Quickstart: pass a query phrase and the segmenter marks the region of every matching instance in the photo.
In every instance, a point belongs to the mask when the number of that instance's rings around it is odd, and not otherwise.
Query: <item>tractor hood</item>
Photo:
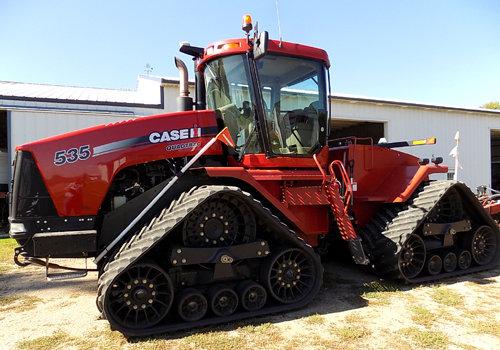
[[[68,198],[73,196],[75,192],[84,193],[79,204],[84,215],[95,215],[115,175],[121,170],[132,165],[164,159],[192,156],[218,132],[215,114],[213,111],[185,111],[137,118],[88,128],[55,136],[18,146],[16,151],[29,152],[38,168],[43,181],[54,203],[59,215],[71,215],[66,205]],[[215,145],[206,154],[221,154],[222,150],[219,145]]]

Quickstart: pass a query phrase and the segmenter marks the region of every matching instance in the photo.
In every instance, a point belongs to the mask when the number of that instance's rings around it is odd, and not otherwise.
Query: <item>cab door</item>
[[[309,59],[272,54],[268,54],[251,65],[254,71],[256,83],[254,89],[256,93],[256,101],[262,102],[258,109],[258,130],[261,137],[262,149],[257,152],[244,152],[241,160],[244,166],[258,165],[268,167],[318,167],[312,157],[316,154],[321,161],[327,161],[327,151],[326,142],[328,130],[328,115],[326,77],[326,68],[322,62]]]

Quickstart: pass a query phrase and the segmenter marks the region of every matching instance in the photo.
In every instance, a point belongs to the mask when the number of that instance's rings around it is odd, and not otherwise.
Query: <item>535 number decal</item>
[[[90,145],[84,145],[77,148],[71,148],[67,150],[62,150],[55,152],[54,157],[54,164],[59,166],[68,163],[74,163],[80,160],[85,160],[90,158],[91,154]]]

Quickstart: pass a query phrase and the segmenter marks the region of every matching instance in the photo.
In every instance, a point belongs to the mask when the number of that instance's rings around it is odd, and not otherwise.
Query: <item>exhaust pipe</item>
[[[179,96],[177,99],[177,109],[180,111],[187,111],[193,109],[193,98],[189,97],[190,91],[189,93],[188,78],[188,72],[187,68],[185,64],[180,58],[174,57],[175,64],[180,73],[179,90]]]

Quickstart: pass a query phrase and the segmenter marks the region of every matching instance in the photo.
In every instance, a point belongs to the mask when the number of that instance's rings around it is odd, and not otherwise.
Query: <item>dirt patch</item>
[[[7,268],[0,275],[0,347],[8,349],[183,349],[204,350],[227,349],[340,349],[344,350],[364,348],[371,349],[387,348],[394,349],[500,349],[500,269],[443,281],[440,285],[407,286],[383,282],[351,265],[328,262],[325,266],[325,284],[316,298],[308,307],[297,311],[187,332],[164,335],[146,339],[127,339],[117,332],[111,331],[106,320],[102,320],[95,304],[97,277],[95,273],[81,279],[53,282],[46,282],[43,269],[35,267],[17,268],[10,262],[2,261]]]

